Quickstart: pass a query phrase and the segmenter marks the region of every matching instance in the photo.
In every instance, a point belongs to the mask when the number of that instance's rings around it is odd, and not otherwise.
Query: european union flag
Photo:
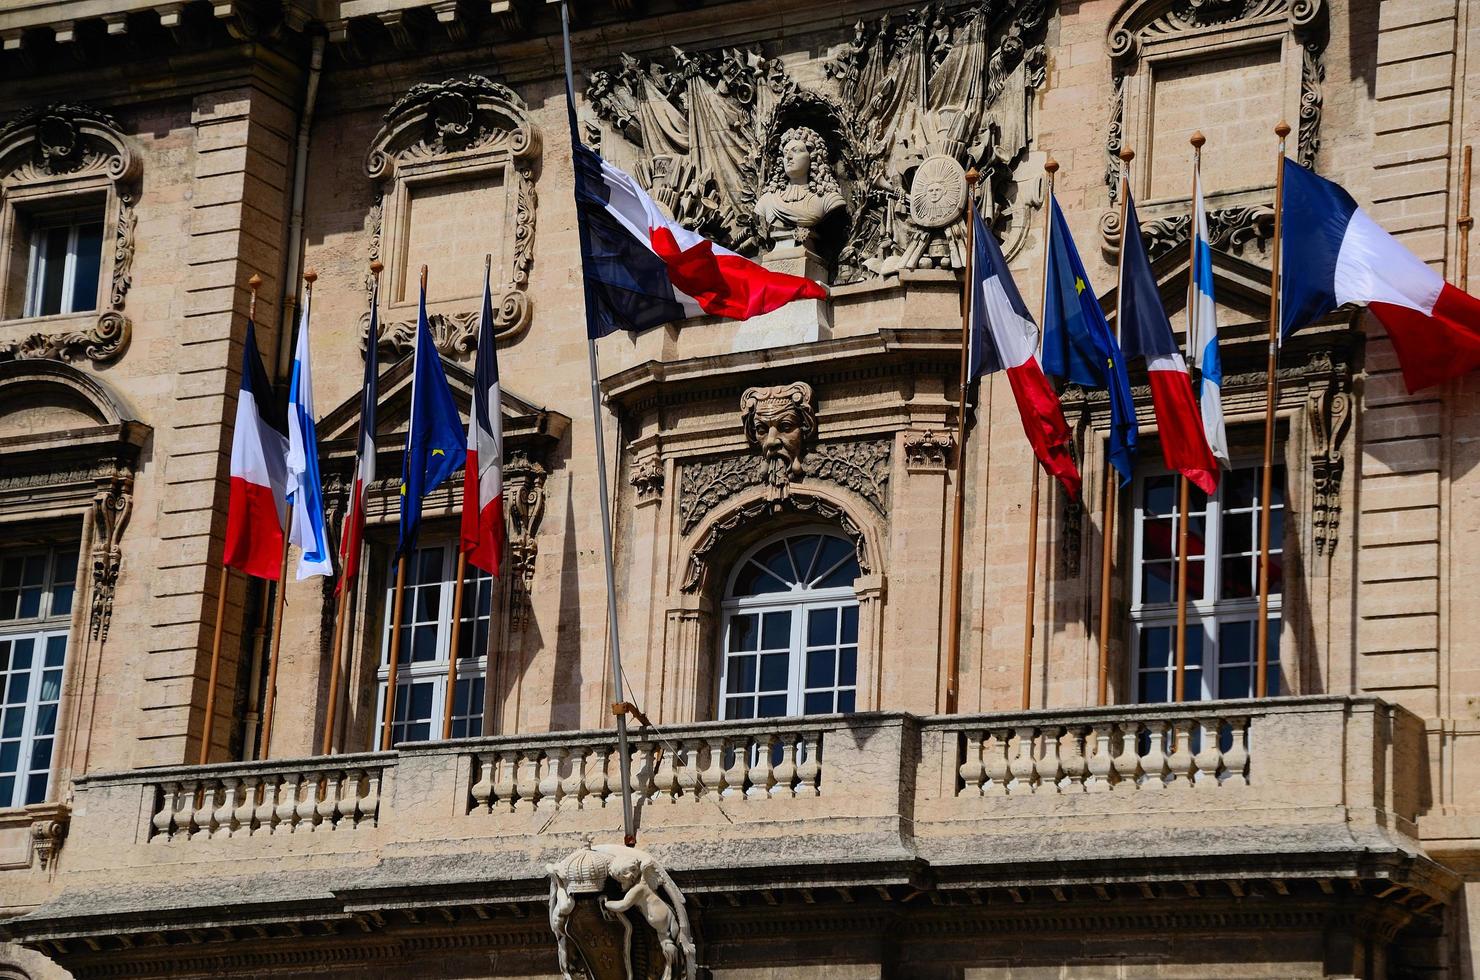
[[[1124,358],[1100,307],[1056,199],[1050,198],[1052,228],[1047,276],[1045,327],[1042,361],[1045,373],[1085,387],[1109,390],[1111,409],[1108,455],[1110,463],[1120,472],[1122,486],[1131,481],[1136,451],[1137,422]]]
[[[415,342],[410,420],[403,464],[401,514],[397,555],[406,555],[415,547],[424,496],[449,478],[466,460],[466,441],[464,429],[429,329],[424,284],[421,290],[417,333]]]

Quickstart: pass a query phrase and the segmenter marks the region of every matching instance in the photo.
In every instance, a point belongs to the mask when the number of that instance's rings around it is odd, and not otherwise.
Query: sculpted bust
[[[829,165],[827,146],[821,135],[809,127],[794,127],[784,132],[779,144],[780,151],[765,191],[757,201],[757,213],[772,238],[783,237],[785,232],[792,229],[805,233],[845,207],[845,201]]]
[[[811,386],[802,381],[783,386],[748,388],[742,396],[742,415],[748,443],[762,450],[766,461],[767,481],[772,488],[784,488],[794,479],[800,478],[804,471],[802,459],[806,445],[816,433],[816,420]]]

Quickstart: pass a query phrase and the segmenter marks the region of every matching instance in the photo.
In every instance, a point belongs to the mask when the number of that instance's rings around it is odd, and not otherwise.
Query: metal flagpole
[[[341,580],[340,592],[332,651],[332,660],[326,719],[323,733],[321,754],[327,755],[331,753],[339,699],[338,691],[342,668],[344,630],[350,594],[354,584],[351,580]],[[383,264],[377,259],[370,266],[374,280],[372,292],[372,308],[378,305],[378,294]],[[367,357],[378,357],[378,332],[368,338]],[[359,554],[354,556],[354,567],[359,568]],[[362,506],[362,502],[357,500],[352,507],[350,513],[357,507]],[[361,447],[357,445],[356,464],[358,470],[359,459],[358,455]],[[359,426],[364,427],[363,411]],[[373,324],[374,329],[378,331],[378,324]],[[358,546],[362,551],[363,540]]]
[[[627,846],[635,846],[636,839],[631,786],[631,756],[624,703],[625,687],[622,670],[611,529],[611,520],[596,342],[588,332],[588,353],[593,419],[597,458],[597,469],[610,641],[610,664],[613,686],[612,710],[615,717],[621,773],[624,839]],[[571,140],[579,140],[574,121],[573,81],[568,8],[566,0],[561,1],[561,11],[565,77],[571,122]],[[593,300],[582,269],[582,278],[588,317]]]
[[[1031,703],[1032,675],[1032,650],[1035,632],[1035,618],[1039,512],[1040,502],[1041,464],[1034,452],[1030,457],[1033,469],[1029,508],[1029,533],[1027,549],[1027,581],[1025,607],[1021,708],[1028,711]],[[1048,268],[1051,252],[1052,206],[1056,174],[1059,167],[1058,162],[1051,157],[1044,164],[1047,184],[1045,199],[1043,282],[1041,297],[1039,323],[1039,346],[1041,347],[1045,324],[1048,289]]]
[[[1189,482],[1185,476],[1179,476],[1177,615],[1176,620],[1176,647],[1173,701],[1178,702],[1185,700],[1187,585],[1189,564],[1188,543],[1189,499],[1190,495]],[[1187,331],[1186,344],[1189,363],[1196,363],[1194,328],[1197,298],[1198,216],[1194,213],[1191,220]],[[1200,131],[1195,131],[1190,140],[1194,150],[1193,171],[1192,206],[1196,210],[1201,151],[1206,139]]]
[[[1105,462],[1105,480],[1102,507],[1102,554],[1098,657],[1097,703],[1102,706],[1108,704],[1109,656],[1109,630],[1111,611],[1115,516],[1118,485],[1115,468],[1111,465],[1107,451]],[[1128,185],[1128,167],[1135,154],[1128,146],[1120,151],[1121,167],[1119,195],[1121,242],[1117,263],[1116,336],[1120,335],[1122,326],[1124,237],[1127,233],[1126,225]]]
[[[293,507],[290,502],[285,513],[283,552],[279,578],[273,630],[273,638],[270,653],[261,744],[262,748],[261,759],[267,759],[270,755],[270,741],[274,712],[276,678],[280,657],[283,615],[285,607],[287,574],[288,570]],[[306,286],[304,303],[306,308],[311,307],[312,288],[318,274],[310,267],[303,275]]]
[[[218,585],[218,597],[204,721],[198,761],[202,766],[208,762],[210,748],[214,725],[214,715],[217,692],[227,593],[229,582],[229,568],[226,564],[224,550]],[[254,273],[247,282],[250,288],[249,319],[254,321],[258,291],[263,280],[261,276]]]
[[[398,556],[396,580],[393,597],[392,628],[390,644],[387,686],[380,746],[383,751],[391,749],[401,633],[404,609],[404,591],[407,557],[404,552]],[[420,288],[424,297],[426,291],[428,268],[422,264],[420,272]],[[411,401],[413,415],[415,410],[416,365],[413,360]],[[403,481],[407,471],[407,464],[403,464]],[[403,496],[401,504],[403,512],[407,502]],[[413,429],[408,424],[408,438]]]
[[[1271,505],[1274,436],[1277,393],[1277,365],[1280,337],[1281,295],[1281,250],[1284,173],[1287,137],[1292,128],[1282,120],[1275,128],[1279,141],[1275,194],[1274,235],[1271,256],[1271,288],[1269,320],[1265,426],[1263,452],[1259,536],[1260,546],[1258,619],[1256,625],[1256,696],[1262,698],[1268,696],[1268,625]]]
[[[973,307],[973,274],[975,214],[974,191],[979,175],[973,166],[966,174],[967,190],[967,236],[960,350],[960,361],[952,533],[953,559],[947,617],[948,645],[946,713],[958,711],[962,589],[964,558],[964,508],[966,457],[965,448],[971,318]]]

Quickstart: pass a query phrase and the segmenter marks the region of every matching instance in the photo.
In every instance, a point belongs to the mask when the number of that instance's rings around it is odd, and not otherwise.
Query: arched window
[[[750,551],[733,570],[723,605],[723,659],[720,684],[720,718],[741,719],[854,711],[856,699],[859,607],[853,584],[861,574],[855,547],[849,540],[829,531],[800,531],[773,538]]]

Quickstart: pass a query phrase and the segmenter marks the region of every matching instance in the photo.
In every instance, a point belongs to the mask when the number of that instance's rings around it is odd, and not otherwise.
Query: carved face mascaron
[[[775,486],[783,485],[803,474],[802,458],[807,444],[815,434],[816,424],[812,388],[804,382],[797,382],[786,386],[749,388],[742,396],[742,412],[748,442],[762,450],[767,461],[768,481]]]

